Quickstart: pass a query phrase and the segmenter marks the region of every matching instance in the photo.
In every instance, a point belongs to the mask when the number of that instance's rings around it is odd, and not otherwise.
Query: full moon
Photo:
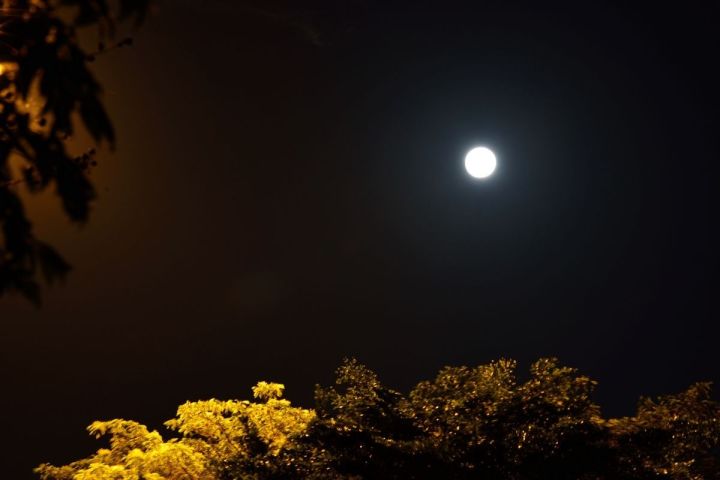
[[[494,153],[489,148],[483,147],[477,147],[468,152],[465,158],[465,167],[467,171],[472,177],[481,179],[489,177],[495,170],[497,165],[497,161]]]

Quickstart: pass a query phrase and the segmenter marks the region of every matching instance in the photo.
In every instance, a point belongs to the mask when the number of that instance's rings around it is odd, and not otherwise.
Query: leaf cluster
[[[71,268],[52,247],[34,237],[31,223],[25,213],[18,188],[24,185],[30,193],[39,193],[53,187],[69,220],[80,224],[87,221],[95,192],[88,172],[95,163],[95,149],[72,155],[67,145],[79,123],[91,136],[96,143],[107,142],[112,146],[115,136],[110,119],[101,101],[101,87],[88,66],[99,53],[130,44],[130,39],[116,39],[117,23],[126,19],[142,20],[149,6],[148,0],[4,0],[0,4],[0,296],[9,291],[20,292],[36,304],[40,302],[40,278],[50,283],[63,278]],[[91,51],[81,46],[77,33],[80,27],[93,27],[98,29],[97,49]]]
[[[92,424],[91,433],[111,436],[110,449],[101,449],[93,456],[61,468],[44,465],[37,469],[43,480],[114,479],[152,480],[197,479],[379,479],[642,480],[650,478],[673,480],[709,480],[717,478],[720,441],[720,405],[711,399],[710,384],[696,384],[680,394],[641,400],[635,417],[604,419],[591,397],[596,383],[573,369],[560,366],[555,359],[541,359],[531,366],[528,380],[519,381],[514,360],[502,360],[475,367],[446,367],[433,380],[420,382],[406,396],[383,385],[373,371],[351,359],[339,367],[335,386],[316,388],[316,409],[297,408],[282,398],[283,385],[261,382],[252,390],[257,401],[213,400],[186,403],[179,408],[176,417],[165,424],[180,436],[167,441],[138,423],[119,420]]]

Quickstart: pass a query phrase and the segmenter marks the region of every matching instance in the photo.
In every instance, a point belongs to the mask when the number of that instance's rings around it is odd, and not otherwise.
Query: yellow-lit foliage
[[[303,432],[314,416],[314,411],[292,407],[289,401],[281,398],[284,386],[280,384],[260,382],[253,389],[254,396],[264,402],[260,403],[245,401],[222,401],[213,399],[205,401],[188,402],[178,408],[176,418],[166,422],[166,426],[177,431],[186,437],[183,441],[192,446],[196,450],[221,462],[250,455],[249,440],[257,438],[265,445],[271,454],[277,455],[289,438]]]
[[[282,398],[284,386],[260,381],[253,389],[254,401],[212,400],[184,403],[166,426],[180,435],[165,441],[160,434],[132,421],[118,420],[93,423],[88,429],[94,436],[110,436],[109,447],[86,459],[61,467],[43,465],[36,470],[44,480],[283,480],[294,479],[321,480],[432,480],[436,479],[537,480],[715,480],[720,469],[720,405],[711,399],[710,384],[697,384],[680,394],[641,400],[636,417],[604,419],[591,397],[596,383],[573,368],[562,367],[553,359],[542,359],[532,364],[527,380],[519,381],[514,360],[503,360],[475,367],[446,367],[434,379],[418,383],[407,396],[383,386],[375,373],[352,359],[338,369],[335,386],[316,389],[316,409],[297,408]]]
[[[217,478],[217,467],[226,462],[256,454],[250,444],[260,441],[269,455],[278,455],[289,438],[301,434],[314,417],[314,411],[291,406],[290,402],[281,398],[284,386],[280,384],[261,382],[253,388],[254,396],[261,402],[209,400],[185,403],[178,408],[176,417],[165,424],[183,436],[165,441],[160,434],[136,422],[124,420],[96,421],[87,430],[97,438],[109,435],[111,448],[98,450],[94,456],[62,467],[43,465],[35,469],[43,480],[211,480]]]
[[[184,479],[211,480],[213,476],[206,466],[206,458],[191,447],[175,439],[165,442],[158,432],[148,430],[145,426],[135,422],[117,419],[105,422],[95,421],[87,430],[98,438],[105,436],[110,436],[110,449],[98,449],[94,456],[63,467],[43,465],[37,469],[43,479],[72,480],[179,480]]]

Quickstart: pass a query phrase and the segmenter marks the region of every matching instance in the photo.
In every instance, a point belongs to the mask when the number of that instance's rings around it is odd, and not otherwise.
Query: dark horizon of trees
[[[502,360],[475,367],[445,367],[435,379],[418,383],[407,395],[385,387],[374,372],[354,360],[347,360],[338,370],[334,387],[316,387],[314,410],[296,407],[283,398],[282,384],[259,382],[253,389],[255,401],[215,400],[188,402],[178,408],[176,417],[165,424],[176,435],[168,440],[138,422],[118,419],[93,423],[88,429],[95,437],[109,436],[111,447],[98,450],[96,454],[62,467],[43,465],[36,470],[42,480],[165,480],[396,479],[599,480],[710,480],[720,478],[720,404],[712,399],[710,383],[696,383],[683,392],[654,399],[641,398],[635,417],[605,419],[591,398],[597,382],[551,359],[541,359],[531,365],[528,380],[520,381],[513,360]]]

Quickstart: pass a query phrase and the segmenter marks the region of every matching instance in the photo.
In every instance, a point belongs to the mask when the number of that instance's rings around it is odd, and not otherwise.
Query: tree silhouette
[[[132,38],[120,38],[117,26],[123,22],[141,24],[149,10],[151,0],[0,0],[0,297],[7,292],[19,292],[36,304],[41,302],[41,280],[51,283],[64,278],[71,268],[57,251],[33,235],[32,224],[26,216],[18,189],[24,186],[32,193],[39,193],[51,188],[55,190],[67,216],[71,221],[81,224],[87,221],[95,193],[87,172],[95,165],[94,149],[84,152],[70,152],[66,142],[78,127],[85,128],[96,143],[108,142],[112,146],[115,140],[112,123],[100,100],[102,88],[88,66],[98,55],[132,43]],[[300,39],[318,47],[332,43],[339,33],[351,31],[351,12],[360,12],[364,0],[344,0],[326,11],[312,12],[297,5],[265,4],[261,1],[214,0],[187,5],[197,8],[224,6],[268,25],[295,32]],[[85,48],[77,41],[79,28],[97,28],[99,42],[90,49]],[[74,125],[72,118],[79,118],[80,125]]]
[[[166,425],[181,436],[167,440],[136,422],[121,420],[94,423],[88,430],[97,436],[111,435],[110,449],[100,449],[95,455],[63,467],[43,465],[36,470],[44,480],[189,479],[354,479],[643,480],[650,478],[673,480],[709,480],[718,478],[718,448],[720,444],[720,404],[710,399],[710,384],[695,384],[685,392],[656,399],[641,399],[636,416],[616,419],[604,419],[590,397],[597,383],[570,368],[560,366],[555,359],[541,359],[531,366],[529,379],[521,383],[517,378],[515,361],[502,360],[473,368],[444,368],[434,380],[421,382],[406,396],[382,385],[375,373],[353,360],[345,362],[338,371],[335,387],[317,388],[315,410],[295,407],[282,398],[283,385],[261,382],[252,390],[258,402],[213,400],[185,403]]]
[[[18,291],[37,305],[40,301],[39,279],[43,278],[49,283],[64,277],[71,268],[54,249],[34,236],[31,223],[25,214],[18,188],[23,184],[32,194],[54,188],[67,216],[72,222],[83,223],[87,221],[95,192],[87,172],[94,164],[94,149],[76,154],[69,152],[67,141],[76,129],[72,119],[77,115],[81,124],[98,144],[105,141],[112,145],[115,139],[112,124],[100,100],[101,86],[87,66],[98,54],[131,44],[130,38],[118,39],[116,25],[124,20],[140,23],[148,10],[149,0],[1,0],[0,14],[0,296],[9,291]],[[98,42],[95,50],[90,51],[79,45],[77,31],[81,27],[92,27],[98,29]]]

